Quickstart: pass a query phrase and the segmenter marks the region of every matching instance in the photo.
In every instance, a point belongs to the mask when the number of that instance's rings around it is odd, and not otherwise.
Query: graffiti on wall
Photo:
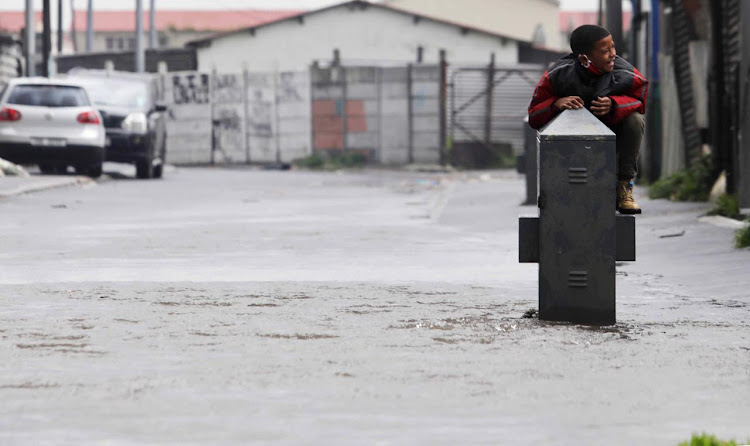
[[[228,105],[223,106],[215,105],[213,125],[214,139],[215,160],[219,162],[247,162],[246,157],[245,142],[243,132],[241,111],[234,106]]]
[[[249,94],[251,98],[248,103],[248,115],[247,117],[248,131],[251,135],[261,137],[271,137],[273,133],[273,112],[274,102],[268,97],[268,91],[263,88],[251,88]]]
[[[172,75],[172,83],[173,103],[178,105],[187,104],[208,104],[210,99],[209,94],[209,74],[191,73],[189,74],[180,74]]]
[[[212,76],[213,82],[213,100],[217,103],[242,103],[243,99],[243,82],[241,74],[215,74]]]
[[[280,103],[287,102],[300,102],[304,100],[299,90],[298,81],[295,77],[295,73],[291,72],[281,72],[279,78],[278,99]]]
[[[243,126],[244,114],[243,97],[244,83],[242,74],[218,74],[214,73],[211,77],[212,89],[211,95],[213,107],[212,115],[214,138],[214,159],[218,162],[247,162],[245,139]]]

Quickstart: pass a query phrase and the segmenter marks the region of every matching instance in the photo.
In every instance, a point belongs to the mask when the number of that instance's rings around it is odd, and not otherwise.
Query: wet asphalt
[[[617,326],[599,328],[539,321],[523,315],[537,306],[537,266],[517,263],[517,216],[537,211],[521,204],[525,196],[523,177],[509,171],[441,173],[371,170],[347,172],[266,171],[254,169],[180,168],[158,181],[139,181],[117,172],[99,183],[6,198],[0,204],[0,444],[509,444],[674,445],[703,430],[725,438],[750,439],[750,251],[732,248],[733,230],[699,220],[709,205],[639,199],[645,213],[637,219],[638,261],[617,265]]]

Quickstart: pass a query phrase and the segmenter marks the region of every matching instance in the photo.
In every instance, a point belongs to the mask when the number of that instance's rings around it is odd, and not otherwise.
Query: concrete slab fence
[[[210,73],[192,71],[161,73],[164,99],[169,107],[168,132],[168,161],[177,164],[211,164],[288,163],[318,152],[330,154],[348,152],[362,153],[373,163],[395,165],[412,163],[435,164],[445,160],[446,116],[446,80],[440,65],[411,64],[396,66],[344,66],[333,64],[325,67],[314,65],[305,71],[274,72]],[[497,116],[498,112],[504,113],[511,102],[521,112],[532,87],[525,78],[520,89],[518,83],[505,82],[493,91],[497,105],[494,114],[477,101],[469,106],[477,107],[476,114],[495,121],[491,128],[493,142],[504,140],[516,146],[520,127],[514,118],[512,126],[502,121],[508,116]],[[467,77],[466,91],[471,95],[482,94],[486,81],[476,82]],[[451,88],[458,88],[454,77]],[[497,96],[512,97],[511,101]],[[479,83],[479,90],[471,90]],[[461,136],[454,134],[455,141]]]

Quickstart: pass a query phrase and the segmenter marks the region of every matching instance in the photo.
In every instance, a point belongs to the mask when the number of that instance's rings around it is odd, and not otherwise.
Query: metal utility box
[[[538,144],[537,131],[528,125],[528,115],[523,119],[524,131],[524,169],[526,184],[526,199],[524,205],[535,204],[538,194],[537,189],[538,183],[537,174],[538,164],[537,160]]]
[[[539,262],[539,317],[544,320],[563,321],[596,325],[610,325],[615,323],[615,260],[635,260],[635,226],[633,217],[616,215],[616,173],[615,134],[588,111],[582,109],[565,111],[539,132],[538,166],[539,216],[523,217],[519,218],[519,262]]]

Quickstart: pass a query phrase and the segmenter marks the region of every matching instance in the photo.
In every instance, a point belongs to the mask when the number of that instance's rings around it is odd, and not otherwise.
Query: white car
[[[80,173],[96,178],[100,176],[105,155],[105,131],[100,113],[92,105],[86,92],[81,86],[58,80],[43,78],[16,78],[0,89],[0,158],[20,164],[38,164],[42,173],[62,173],[71,165]]]

